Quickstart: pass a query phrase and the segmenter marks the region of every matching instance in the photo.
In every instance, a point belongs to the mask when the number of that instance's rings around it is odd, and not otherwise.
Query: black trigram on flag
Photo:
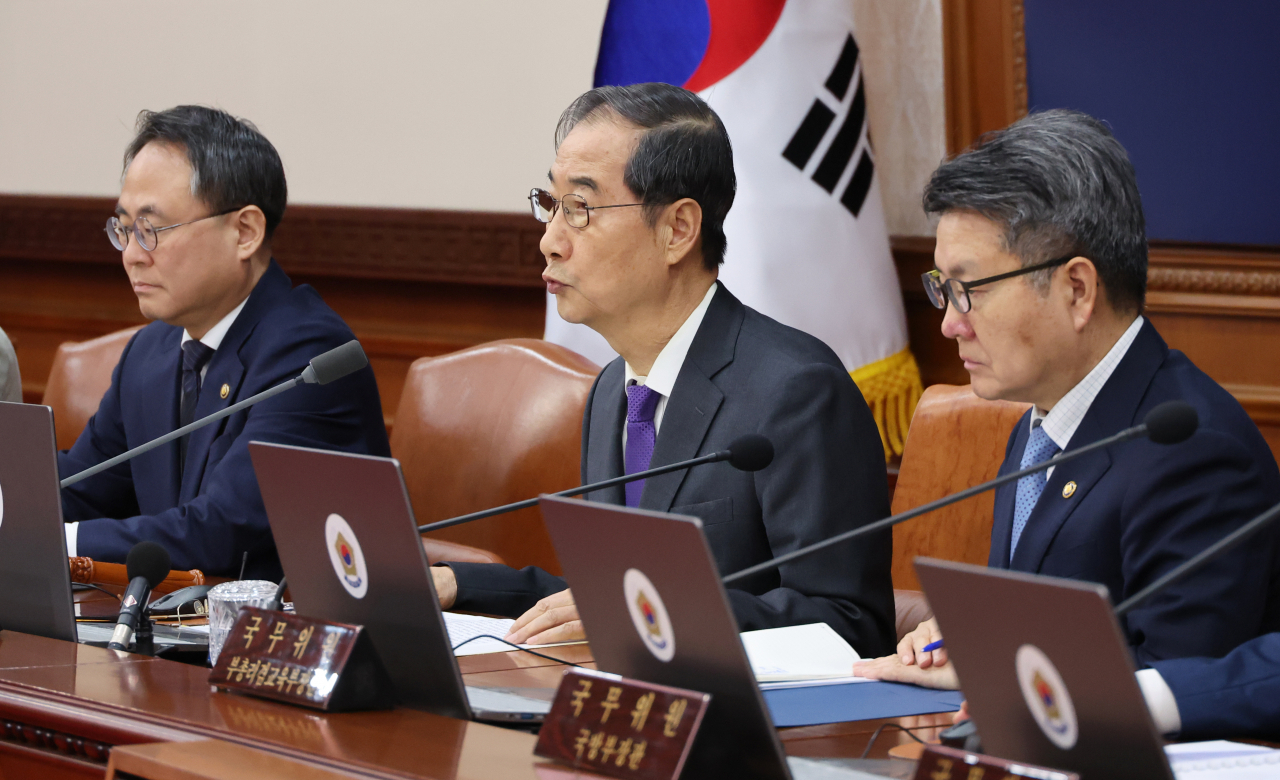
[[[862,75],[859,70],[856,92],[846,116],[812,175],[812,180],[831,194],[851,161],[866,123],[866,103]],[[782,153],[785,158],[803,171],[836,119],[836,113],[818,97]],[[868,146],[863,147],[853,174],[840,197],[840,202],[856,217],[863,206],[871,185],[874,167],[868,148],[870,141],[868,134]],[[854,76],[860,52],[851,34],[847,39],[838,59],[825,84],[825,88],[839,103],[843,102]]]

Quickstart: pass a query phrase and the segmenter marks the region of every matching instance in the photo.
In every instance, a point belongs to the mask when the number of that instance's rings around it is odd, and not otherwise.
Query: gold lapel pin
[[[228,397],[230,390],[229,384],[225,383],[221,386],[220,393],[220,398],[225,399]],[[1074,483],[1072,483],[1072,484],[1074,488]]]
[[[1077,484],[1075,481],[1069,481],[1064,486],[1062,492],[1062,498],[1069,498],[1076,492]]]

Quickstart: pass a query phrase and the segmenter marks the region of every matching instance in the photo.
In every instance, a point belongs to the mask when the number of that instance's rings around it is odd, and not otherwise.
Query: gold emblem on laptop
[[[230,391],[229,384],[225,383],[220,387],[220,398],[225,400],[228,396]]]
[[[1076,492],[1077,484],[1075,481],[1069,481],[1064,486],[1062,492],[1063,498],[1070,498]]]

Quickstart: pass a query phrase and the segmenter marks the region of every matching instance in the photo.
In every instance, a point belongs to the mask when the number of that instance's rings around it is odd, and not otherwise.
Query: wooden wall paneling
[[[948,153],[953,154],[966,148],[983,133],[1002,128],[1026,115],[1028,107],[1023,7],[1023,0],[942,0],[944,70]]]
[[[543,260],[537,246],[543,228],[530,215],[312,206],[291,206],[275,237],[275,256],[296,283],[310,283],[350,325],[368,353],[378,380],[386,422],[391,423],[408,365],[418,357],[438,355],[500,338],[541,336],[544,316]],[[39,402],[58,343],[83,340],[144,323],[119,258],[101,230],[115,206],[111,198],[0,196],[0,324],[14,341],[22,373],[25,400]]]

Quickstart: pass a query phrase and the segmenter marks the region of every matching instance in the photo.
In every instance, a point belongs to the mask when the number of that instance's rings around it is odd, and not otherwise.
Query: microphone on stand
[[[171,566],[171,557],[163,547],[153,542],[143,541],[135,545],[126,556],[126,568],[129,584],[122,597],[118,621],[107,647],[114,650],[127,650],[136,633],[140,635],[150,635],[150,619],[146,612],[151,591],[168,576]]]
[[[726,461],[736,469],[749,472],[762,470],[772,462],[774,451],[771,441],[761,434],[747,434],[731,442],[728,448],[696,458],[553,493],[548,495],[563,497],[578,495],[632,482],[707,463]],[[419,526],[418,533],[425,533],[537,505],[540,499],[536,497],[525,500],[444,520]]]
[[[304,383],[317,384],[327,384],[363,368],[368,365],[368,359],[358,341],[353,340],[312,359],[299,376],[203,418],[62,480],[59,487],[65,488],[190,433],[209,424]]]
[[[1168,401],[1157,406],[1146,415],[1142,423],[1090,444],[1061,454],[1043,462],[961,491],[907,511],[840,534],[725,576],[721,581],[727,584],[768,570],[864,535],[888,529],[895,525],[1017,480],[1023,477],[1064,463],[1086,454],[1126,440],[1145,437],[1158,444],[1176,444],[1189,438],[1198,427],[1198,415],[1191,405],[1183,401]]]
[[[1219,557],[1255,534],[1280,516],[1280,504],[1276,504],[1269,509],[1164,575],[1148,586],[1120,604],[1115,609],[1116,616],[1121,617],[1147,599],[1160,592],[1200,567]]]

